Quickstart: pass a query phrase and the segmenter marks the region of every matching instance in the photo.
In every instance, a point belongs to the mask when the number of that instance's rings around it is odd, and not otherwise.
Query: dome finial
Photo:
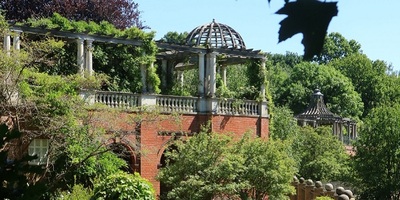
[[[213,17],[212,23],[215,23],[215,19]]]

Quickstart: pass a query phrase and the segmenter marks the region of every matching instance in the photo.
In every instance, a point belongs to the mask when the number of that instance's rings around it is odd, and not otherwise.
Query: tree
[[[102,21],[108,21],[118,28],[123,29],[134,26],[140,29],[147,28],[140,19],[140,12],[138,9],[138,4],[131,0],[115,0],[101,1],[79,0],[67,0],[63,1],[51,0],[34,0],[30,1],[22,0],[2,0],[0,3],[0,10],[4,10],[6,15],[6,19],[20,22],[29,18],[44,18],[52,16],[54,13],[58,13],[66,17],[70,20],[75,20],[77,21],[82,20],[87,22],[92,21],[99,23]]]
[[[228,198],[232,199],[236,198],[247,199],[250,197],[254,199],[263,199],[267,193],[271,199],[281,199],[293,191],[290,185],[295,170],[293,160],[288,156],[285,144],[278,141],[271,141],[267,142],[260,138],[252,138],[248,135],[236,142],[230,137],[213,133],[208,133],[202,132],[194,136],[185,140],[179,140],[174,143],[175,147],[165,153],[167,160],[165,167],[160,169],[158,177],[160,181],[172,189],[167,194],[168,199],[210,199],[214,197]]]
[[[362,100],[364,104],[364,109],[363,116],[366,116],[371,109],[377,106],[383,102],[392,101],[395,99],[388,99],[387,96],[391,94],[386,92],[390,90],[385,82],[387,81],[388,77],[386,73],[388,69],[387,65],[383,61],[378,61],[372,62],[367,56],[363,54],[352,54],[345,57],[331,61],[329,64],[331,66],[338,70],[352,81],[356,91],[361,95]]]
[[[354,169],[359,178],[359,186],[362,191],[361,196],[362,199],[400,199],[400,143],[400,128],[399,124],[400,108],[400,104],[396,103],[392,105],[385,105],[372,109],[366,118],[364,127],[361,129],[358,140],[355,144],[356,153],[354,159]]]
[[[259,138],[252,138],[247,135],[240,140],[235,147],[245,161],[244,163],[245,169],[240,176],[240,180],[246,181],[250,184],[248,188],[242,189],[241,194],[241,199],[248,199],[263,200],[267,195],[270,200],[279,199],[284,199],[294,191],[290,184],[293,178],[293,174],[297,171],[294,160],[290,155],[288,150],[289,142],[287,141],[276,140],[270,139],[269,141]]]
[[[326,64],[335,59],[338,59],[346,57],[353,54],[360,54],[362,53],[361,46],[357,41],[353,40],[348,40],[341,35],[342,34],[335,32],[331,33],[325,37],[325,40],[323,48],[320,56],[316,59],[318,62]]]
[[[186,43],[186,39],[188,35],[188,33],[186,32],[181,33],[175,32],[169,32],[163,36],[159,41],[169,43],[177,44],[181,44],[181,45]]]
[[[293,140],[292,146],[292,150],[298,164],[299,171],[299,175],[305,177],[315,180],[332,181],[348,181],[348,176],[350,172],[350,166],[349,164],[350,158],[341,142],[336,137],[332,135],[331,127],[320,127],[316,129],[309,127],[301,127],[296,137],[291,139]]]
[[[355,90],[350,80],[338,71],[329,66],[303,62],[295,66],[284,81],[280,81],[283,85],[275,85],[276,89],[272,89],[276,92],[273,95],[274,102],[278,105],[287,105],[295,114],[299,114],[307,108],[310,96],[316,88],[320,89],[324,94],[324,99],[328,107],[331,111],[344,117],[351,117],[355,119],[361,116],[363,107],[360,95]],[[271,80],[273,82],[277,82],[272,80]]]
[[[43,198],[48,198],[60,190],[66,190],[72,188],[76,184],[82,184],[89,188],[93,184],[94,180],[102,178],[111,173],[115,173],[126,164],[114,154],[110,153],[111,149],[106,146],[108,139],[115,135],[106,135],[104,130],[93,125],[92,116],[85,107],[85,101],[77,95],[79,90],[84,85],[98,88],[103,80],[92,77],[84,80],[80,75],[58,76],[39,72],[36,68],[37,61],[47,57],[53,47],[59,47],[59,43],[51,39],[42,41],[33,41],[25,48],[18,51],[0,52],[0,98],[0,111],[2,118],[6,116],[13,119],[12,127],[23,133],[12,141],[4,140],[5,150],[8,161],[14,160],[13,164],[9,162],[2,170],[17,170],[15,178],[25,177],[30,186],[36,186],[33,191],[22,181],[11,186],[1,180],[2,185],[22,193],[18,195],[35,199],[37,195]],[[43,161],[44,165],[35,166],[43,170],[38,172],[26,171],[21,166],[20,161],[29,161],[20,155],[26,155],[26,148],[18,148],[22,146],[27,146],[33,139],[38,137],[47,138],[49,142],[49,148]],[[34,52],[30,47],[39,47]],[[7,24],[0,21],[0,25]],[[125,136],[121,133],[120,137]],[[3,147],[1,155],[3,156]],[[8,31],[5,29],[0,31]]]

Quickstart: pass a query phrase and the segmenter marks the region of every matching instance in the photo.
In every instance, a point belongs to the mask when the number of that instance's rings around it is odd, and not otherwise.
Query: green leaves
[[[158,179],[167,187],[171,188],[167,195],[163,194],[169,199],[210,199],[214,197],[218,197],[237,198],[246,196],[256,199],[263,199],[267,193],[272,198],[280,199],[292,191],[290,183],[295,172],[294,162],[286,153],[286,144],[278,141],[271,141],[267,142],[260,138],[253,138],[247,135],[238,141],[229,136],[213,133],[206,133],[202,132],[186,140],[179,140],[174,143],[175,148],[172,147],[165,152],[166,162],[166,166],[159,171]]]
[[[400,183],[400,124],[399,126],[400,106],[398,103],[393,105],[385,105],[372,109],[365,121],[365,125],[359,134],[359,139],[355,145],[356,154],[354,158],[354,167],[360,179],[358,184],[362,190],[362,199],[399,199]]]
[[[145,200],[155,200],[155,192],[150,182],[143,178],[137,173],[133,174],[121,173],[115,173],[117,174],[112,174],[108,176],[95,185],[93,197],[90,199],[97,200],[138,200],[136,199]]]

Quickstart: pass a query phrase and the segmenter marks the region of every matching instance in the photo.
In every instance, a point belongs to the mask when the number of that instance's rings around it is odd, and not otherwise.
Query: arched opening
[[[130,147],[125,144],[121,143],[112,143],[108,145],[110,146],[109,147],[112,151],[114,153],[120,158],[124,160],[128,164],[124,167],[120,169],[122,170],[130,173],[138,172],[138,167],[135,165],[137,164],[135,155],[133,151]]]
[[[176,150],[178,148],[174,145],[169,145],[164,151],[161,157],[159,167],[160,168],[164,167],[168,164],[166,163],[171,163],[174,161],[172,160],[166,156],[166,153],[172,151],[172,150]],[[172,188],[164,183],[162,180],[160,183],[160,194],[159,199],[162,200],[166,199],[168,192],[171,191]]]

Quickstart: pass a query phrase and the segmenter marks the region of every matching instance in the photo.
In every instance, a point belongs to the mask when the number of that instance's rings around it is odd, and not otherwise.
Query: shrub
[[[143,178],[137,173],[133,174],[123,173],[125,172],[121,172],[116,174],[111,175],[102,180],[97,184],[95,185],[94,192],[92,199],[101,200],[117,200],[115,199],[124,200],[128,200],[132,199],[133,200],[137,199],[146,200],[155,200],[155,192],[150,182]]]

